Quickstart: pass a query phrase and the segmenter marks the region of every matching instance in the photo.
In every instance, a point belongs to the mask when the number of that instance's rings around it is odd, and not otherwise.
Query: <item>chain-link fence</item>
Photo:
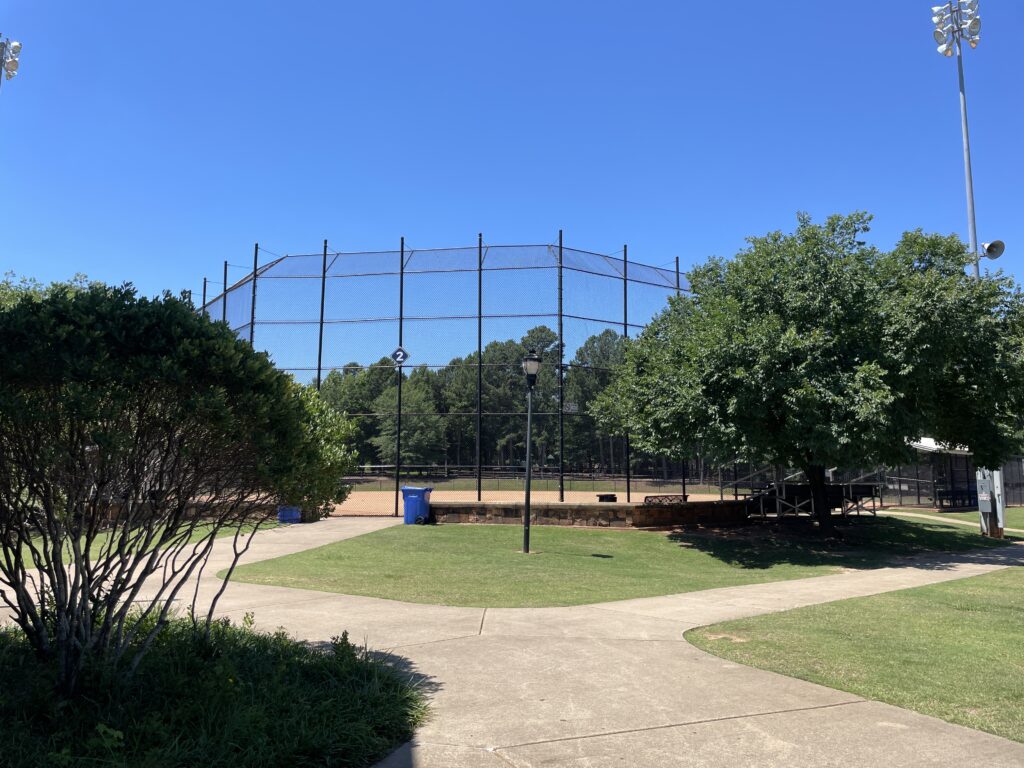
[[[609,255],[565,247],[560,237],[556,244],[509,246],[478,243],[473,247],[422,250],[407,247],[403,239],[394,251],[343,253],[324,248],[321,253],[269,258],[257,245],[250,273],[231,285],[224,267],[225,292],[202,304],[210,318],[222,320],[300,382],[316,384],[325,398],[356,420],[360,470],[345,511],[392,513],[397,509],[396,489],[405,484],[433,486],[435,500],[520,499],[524,487],[526,404],[522,356],[534,349],[544,360],[534,395],[533,452],[533,494],[539,500],[594,500],[596,492],[621,494],[621,501],[652,490],[682,487],[684,465],[634,453],[626,436],[607,434],[589,412],[592,402],[608,383],[612,367],[623,358],[623,337],[634,336],[685,287],[677,260],[661,268],[631,261],[626,248]]]

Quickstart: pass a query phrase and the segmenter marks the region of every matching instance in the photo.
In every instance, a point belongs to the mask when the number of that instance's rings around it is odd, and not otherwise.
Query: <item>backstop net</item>
[[[324,398],[356,420],[359,472],[352,480],[356,489],[342,511],[387,514],[397,510],[396,488],[405,484],[433,486],[435,500],[514,500],[524,491],[526,431],[526,387],[520,359],[534,349],[544,361],[533,397],[533,495],[538,500],[594,500],[596,493],[612,493],[627,501],[636,493],[678,491],[689,468],[680,462],[637,454],[625,435],[607,434],[590,410],[623,355],[623,338],[635,336],[674,297],[687,289],[677,264],[653,266],[629,260],[626,249],[607,255],[554,244],[512,246],[479,244],[469,247],[420,250],[403,244],[397,250],[347,253],[325,249],[321,253],[271,257],[257,246],[251,271],[202,306],[211,319],[222,320],[300,382],[319,386]]]

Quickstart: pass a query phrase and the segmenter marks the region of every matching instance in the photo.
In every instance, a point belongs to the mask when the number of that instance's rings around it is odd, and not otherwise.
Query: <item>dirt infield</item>
[[[355,516],[376,516],[393,514],[395,510],[395,495],[393,491],[353,491],[344,503],[335,507],[334,515]],[[476,501],[476,492],[472,490],[450,490],[438,489],[431,494],[432,501]],[[506,502],[523,500],[523,493],[515,491],[486,491],[482,492],[482,501]],[[597,501],[597,493],[589,491],[565,491],[565,503],[592,503]],[[531,491],[531,500],[541,502],[558,503],[558,491]],[[689,494],[690,500],[718,500],[718,494]],[[634,491],[631,495],[631,500],[635,503],[643,502],[643,492]],[[619,502],[624,502],[626,498],[625,493],[619,492],[617,496]],[[402,513],[401,499],[399,501],[398,514]]]

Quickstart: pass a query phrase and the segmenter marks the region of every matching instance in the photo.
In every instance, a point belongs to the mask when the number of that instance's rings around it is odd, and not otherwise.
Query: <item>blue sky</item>
[[[204,275],[216,280],[223,259],[245,266],[257,241],[274,253],[316,252],[325,236],[336,249],[391,249],[403,234],[413,247],[470,245],[481,230],[490,243],[550,242],[561,227],[575,247],[612,252],[628,242],[632,258],[659,266],[681,256],[683,267],[742,248],[744,236],[793,227],[798,209],[816,216],[865,208],[876,216],[871,240],[886,248],[907,228],[967,234],[955,63],[935,53],[927,0],[860,5],[804,0],[779,3],[575,2],[264,2],[92,3],[16,0],[0,6],[0,32],[23,42],[21,75],[0,88],[0,160],[5,175],[0,210],[0,268],[49,281],[80,272],[108,282],[132,281],[146,293],[199,288]],[[982,43],[966,57],[979,239],[1004,238],[1008,247],[1000,266],[1019,277],[1024,269],[1020,57],[1024,3],[982,0]]]

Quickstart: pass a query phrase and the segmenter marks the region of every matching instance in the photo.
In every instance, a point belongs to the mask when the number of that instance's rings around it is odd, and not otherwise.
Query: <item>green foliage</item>
[[[196,632],[190,620],[172,620],[130,682],[94,670],[83,680],[81,695],[70,701],[55,700],[52,692],[56,671],[37,659],[22,638],[10,631],[0,631],[0,719],[5,724],[1,761],[7,767],[99,765],[133,768],[287,766],[370,766],[407,738],[426,713],[423,697],[413,684],[385,664],[354,648],[344,635],[320,650],[281,634],[267,635],[220,621],[214,624],[209,639]]]
[[[403,371],[403,463],[424,465],[450,463],[458,465],[475,462],[478,358],[475,352],[440,368],[406,367]],[[483,419],[480,455],[484,464],[511,465],[522,461],[525,449],[525,386],[520,362],[529,349],[537,350],[544,362],[535,392],[535,411],[557,411],[557,334],[545,326],[536,326],[518,340],[493,341],[483,349],[481,379]],[[322,398],[336,409],[349,415],[357,426],[356,445],[359,464],[394,463],[397,402],[397,373],[391,361],[385,358],[372,366],[362,367],[352,363],[326,376],[321,387]],[[539,463],[554,458],[557,451],[557,421],[551,419],[535,422],[534,433]],[[573,455],[587,456],[589,432],[580,432],[578,439],[568,437],[567,450],[578,442],[580,448]],[[602,337],[588,346],[596,351],[582,353],[600,358],[607,341]],[[581,383],[576,391],[590,397],[590,391],[582,382],[586,375],[578,370],[574,375]]]
[[[147,646],[138,642],[135,657],[124,652],[141,634],[153,639],[179,591],[208,556],[213,540],[226,529],[238,532],[243,546],[250,531],[272,516],[276,502],[298,500],[313,511],[344,495],[341,479],[349,467],[347,424],[225,327],[197,313],[189,302],[166,295],[158,299],[139,298],[133,288],[90,285],[27,290],[0,315],[0,531],[0,597],[40,656],[60,659],[62,693],[72,695],[78,678],[93,663],[120,665],[127,672],[138,663]],[[130,615],[131,603],[147,578],[147,605],[140,620]]]
[[[608,430],[609,423],[603,424],[585,414],[589,405],[595,403],[611,382],[614,368],[623,363],[626,339],[615,331],[609,329],[587,339],[577,351],[565,376],[564,386],[566,410],[570,413],[580,413],[581,417],[572,417],[565,420],[566,461],[577,466],[592,467],[598,462],[603,463],[603,444],[610,434],[622,434],[613,429]]]
[[[927,435],[947,443],[969,446],[980,466],[996,466],[1013,451],[1021,401],[1022,364],[1020,324],[1022,297],[999,275],[975,281],[963,272],[969,256],[957,238],[908,232],[890,254],[880,252],[861,241],[870,217],[859,213],[815,225],[804,215],[792,235],[779,232],[749,239],[750,246],[729,262],[714,258],[689,274],[692,294],[678,298],[631,344],[613,385],[592,410],[608,426],[629,428],[635,444],[644,450],[679,456],[697,451],[720,462],[737,457],[803,468],[814,485],[828,467],[895,465],[911,458],[907,441]]]
[[[443,418],[437,414],[429,378],[430,372],[417,369],[402,386],[402,438],[401,451],[402,463],[406,465],[437,464],[445,459],[445,428]],[[396,460],[396,440],[397,420],[393,418],[381,419],[378,434],[370,440],[376,450],[379,463],[394,464]],[[398,387],[394,386],[382,393],[374,403],[378,413],[397,413]]]
[[[333,511],[333,506],[344,501],[351,489],[344,479],[356,469],[356,458],[353,446],[356,438],[356,425],[325,402],[315,388],[296,385],[295,388],[306,409],[305,431],[307,459],[300,464],[289,480],[282,498],[289,504],[299,506],[302,510],[304,522],[311,522],[327,516]]]
[[[333,371],[323,380],[320,391],[322,399],[338,411],[347,414],[355,426],[355,449],[359,463],[367,464],[376,462],[376,452],[371,441],[379,432],[379,422],[381,418],[375,415],[375,403],[384,391],[396,384],[396,372],[392,361],[388,358],[383,358],[375,364],[365,368],[355,363],[350,363],[340,370]]]
[[[17,303],[21,298],[26,297],[32,300],[41,299],[55,289],[80,290],[86,288],[91,284],[84,274],[76,274],[70,281],[54,283],[49,286],[43,284],[32,278],[18,277],[14,272],[6,272],[0,282],[0,310],[6,309]]]

